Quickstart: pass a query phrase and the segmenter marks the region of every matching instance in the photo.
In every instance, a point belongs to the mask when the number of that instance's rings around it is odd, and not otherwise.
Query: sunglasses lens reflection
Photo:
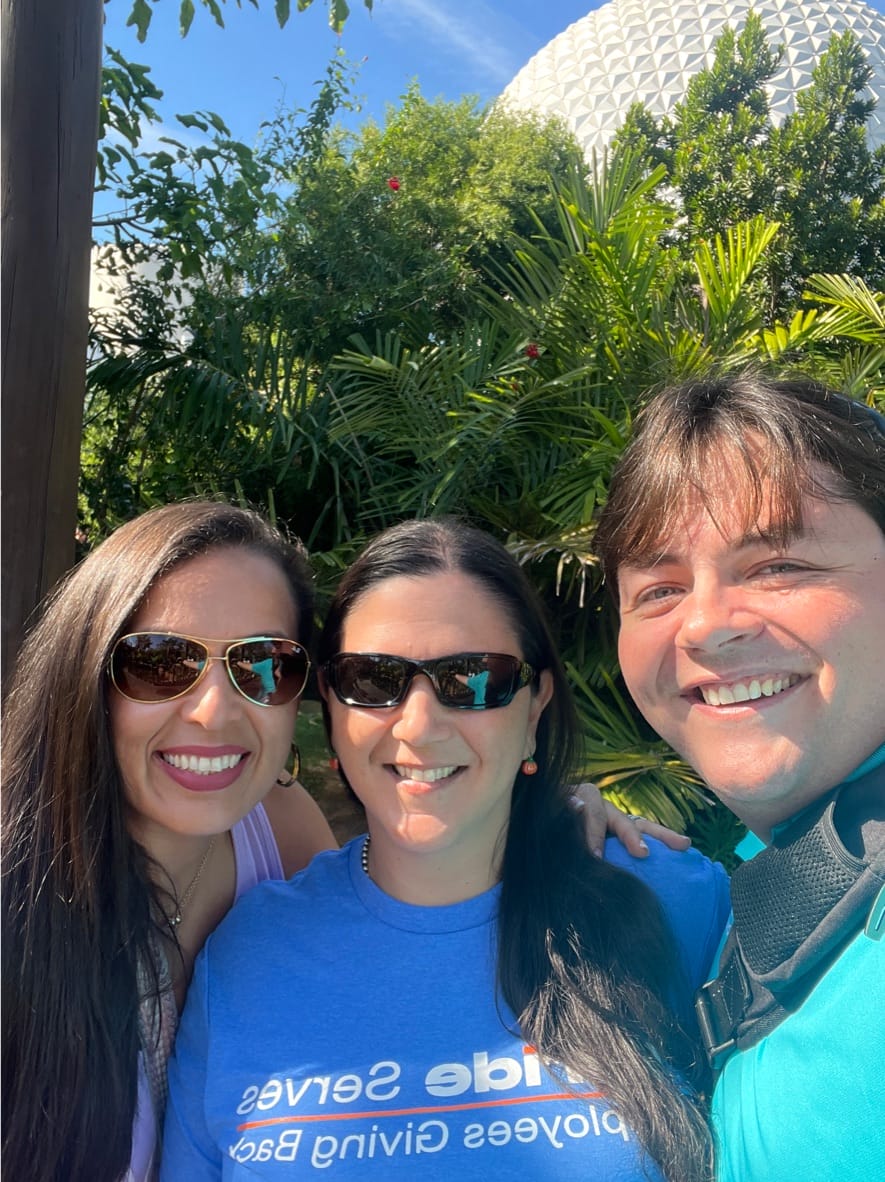
[[[276,705],[291,702],[301,694],[305,686],[309,667],[305,652],[292,642],[281,640],[255,640],[233,646],[227,654],[231,675],[240,691],[249,699],[263,705]]]
[[[184,694],[198,681],[210,656],[208,648],[199,641],[176,635],[141,633],[120,638],[114,650],[111,661],[111,677],[118,690],[132,700],[145,703],[167,701]],[[307,679],[309,664],[306,653],[299,645],[287,640],[259,638],[234,644],[228,649],[227,662],[231,677],[241,693],[251,701],[261,705],[279,705],[291,702],[303,692]]]
[[[398,658],[379,655],[361,654],[350,656],[345,655],[335,659],[336,684],[342,696],[355,704],[380,707],[390,705],[399,701],[403,695],[407,676],[407,666]]]
[[[421,671],[432,678],[439,701],[450,708],[480,710],[507,705],[524,682],[521,676],[522,664],[517,658],[505,654],[471,653],[451,656],[423,662],[412,662],[402,658],[381,654],[339,654],[331,659],[326,666],[330,682],[339,699],[346,704],[375,708],[397,705],[404,699],[415,675]]]
[[[182,693],[197,680],[208,655],[206,648],[186,638],[156,634],[139,634],[121,638],[113,653],[111,668],[114,683],[125,696],[140,702],[162,701]]]

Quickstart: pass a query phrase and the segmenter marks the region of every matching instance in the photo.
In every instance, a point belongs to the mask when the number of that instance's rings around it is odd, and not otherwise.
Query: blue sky
[[[308,11],[299,13],[293,0],[290,22],[281,30],[275,21],[273,0],[260,0],[257,11],[248,0],[228,0],[222,7],[226,28],[219,29],[200,0],[189,35],[181,39],[178,26],[179,0],[153,0],[154,16],[145,44],[138,44],[134,29],[125,27],[133,0],[106,0],[105,42],[131,60],[151,66],[151,77],[166,95],[159,107],[161,125],[150,130],[144,146],[151,147],[164,133],[195,143],[199,133],[183,131],[174,115],[207,109],[221,115],[236,138],[254,144],[262,121],[272,117],[281,102],[292,109],[309,107],[332,55],[339,46],[350,62],[360,64],[352,92],[363,102],[361,112],[345,117],[349,126],[357,126],[370,117],[382,123],[387,105],[396,103],[414,78],[427,98],[475,95],[483,102],[493,99],[541,47],[572,23],[601,5],[593,0],[375,0],[374,13],[368,13],[360,0],[350,0],[351,15],[340,39],[328,28],[326,0],[315,0]],[[870,7],[885,13],[885,0],[866,0]],[[96,212],[104,212],[110,199],[98,196]]]
[[[589,0],[375,0],[375,11],[370,15],[359,0],[350,0],[351,15],[340,39],[328,27],[325,0],[316,0],[308,11],[298,14],[294,0],[290,20],[282,31],[275,22],[272,0],[261,0],[258,12],[245,0],[241,10],[230,0],[223,8],[226,28],[219,29],[197,0],[197,13],[187,38],[178,33],[178,0],[157,0],[147,40],[142,46],[125,26],[132,0],[107,0],[105,41],[131,60],[152,66],[151,78],[167,95],[160,109],[164,122],[172,126],[175,114],[207,109],[219,113],[236,137],[252,143],[261,120],[271,117],[281,99],[293,107],[308,106],[335,48],[340,45],[349,60],[361,63],[353,91],[365,101],[357,123],[370,116],[382,122],[386,105],[397,101],[415,77],[425,97],[455,99],[468,93],[486,101],[497,95],[527,61],[549,40],[598,5]]]
[[[132,0],[106,0],[105,41],[130,59],[151,66],[153,81],[166,93],[160,111],[164,123],[174,127],[174,115],[207,108],[220,114],[236,137],[253,143],[261,121],[271,117],[281,100],[295,108],[308,106],[335,48],[340,45],[349,61],[361,63],[353,91],[363,100],[362,112],[350,120],[357,123],[370,116],[382,122],[386,105],[397,101],[415,77],[426,97],[454,99],[469,93],[485,101],[494,98],[541,47],[572,23],[601,5],[590,0],[376,0],[373,14],[366,12],[361,0],[350,0],[351,15],[340,39],[328,27],[325,0],[315,0],[308,11],[298,14],[294,0],[289,23],[281,31],[274,17],[273,0],[259,0],[258,11],[246,0],[240,9],[233,0],[222,6],[226,27],[220,30],[200,1],[189,35],[182,40],[178,30],[179,0],[154,0],[154,15],[146,43],[139,45],[133,29],[125,28]],[[885,0],[866,0],[870,7],[885,13]]]

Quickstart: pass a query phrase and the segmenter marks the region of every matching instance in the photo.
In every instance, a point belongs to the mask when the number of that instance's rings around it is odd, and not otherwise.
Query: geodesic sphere
[[[760,16],[772,46],[784,45],[780,67],[767,87],[772,119],[777,124],[794,109],[796,92],[810,85],[812,71],[833,35],[852,29],[866,52],[873,74],[868,88],[879,104],[866,125],[872,147],[885,143],[885,17],[859,0],[708,0],[612,0],[573,24],[542,48],[513,79],[500,98],[507,106],[563,117],[587,153],[605,146],[622,123],[630,105],[640,101],[657,116],[668,113],[685,94],[689,77],[712,64],[715,42],[727,24],[740,32],[751,9]]]

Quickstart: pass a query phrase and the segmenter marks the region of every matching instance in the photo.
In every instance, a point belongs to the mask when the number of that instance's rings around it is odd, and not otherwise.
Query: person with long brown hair
[[[153,510],[120,528],[62,583],[23,648],[6,705],[4,725],[3,960],[3,1164],[5,1176],[29,1182],[111,1182],[152,1177],[165,1098],[165,1063],[195,955],[235,898],[262,877],[287,877],[335,841],[318,808],[287,770],[300,692],[307,681],[314,594],[305,555],[254,513],[222,504],[190,503]]]
[[[343,775],[365,807],[369,834],[316,859],[289,883],[262,883],[232,911],[209,940],[198,962],[172,1062],[162,1172],[165,1182],[314,1177],[428,1180],[506,1178],[707,1182],[712,1158],[690,996],[705,975],[729,909],[726,875],[697,853],[674,854],[655,842],[648,861],[632,862],[609,843],[605,860],[591,855],[567,798],[580,740],[567,680],[539,602],[517,561],[490,535],[446,519],[402,523],[374,539],[344,575],[328,613],[317,655],[330,740]]]

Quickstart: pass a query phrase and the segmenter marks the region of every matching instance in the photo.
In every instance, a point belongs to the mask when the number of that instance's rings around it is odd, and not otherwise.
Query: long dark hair
[[[566,802],[579,748],[578,724],[571,693],[540,602],[523,571],[506,549],[488,534],[451,519],[405,521],[375,538],[342,577],[319,641],[320,666],[339,650],[345,619],[356,603],[374,586],[390,578],[457,570],[477,580],[500,605],[517,631],[524,658],[538,670],[549,670],[555,691],[537,726],[535,758],[539,771],[532,778],[517,774],[501,869],[502,889],[498,922],[497,976],[500,993],[518,1017],[521,1033],[548,1062],[600,1087],[670,1182],[699,1182],[710,1177],[710,1137],[701,1106],[687,1082],[700,1057],[669,1006],[678,977],[674,944],[655,896],[639,879],[589,854],[581,825]]]
[[[4,720],[2,1014],[3,1165],[9,1176],[31,1182],[117,1182],[128,1168],[137,1089],[139,966],[149,960],[158,887],[152,882],[148,855],[128,834],[122,781],[115,761],[108,717],[108,661],[113,646],[157,580],[184,561],[217,549],[241,548],[270,557],[286,575],[298,615],[300,642],[309,644],[313,607],[312,583],[304,554],[253,512],[207,501],[154,509],[117,530],[59,585],[22,649],[7,700]]]
[[[610,589],[616,590],[618,569],[624,562],[640,563],[656,550],[688,498],[696,497],[716,517],[724,488],[731,502],[735,483],[741,481],[745,525],[750,528],[767,515],[774,541],[783,542],[801,525],[802,501],[808,495],[849,502],[868,513],[885,533],[885,417],[866,405],[804,377],[774,379],[753,371],[684,382],[658,391],[637,417],[631,439],[613,473],[608,501],[599,519],[593,543]]]

